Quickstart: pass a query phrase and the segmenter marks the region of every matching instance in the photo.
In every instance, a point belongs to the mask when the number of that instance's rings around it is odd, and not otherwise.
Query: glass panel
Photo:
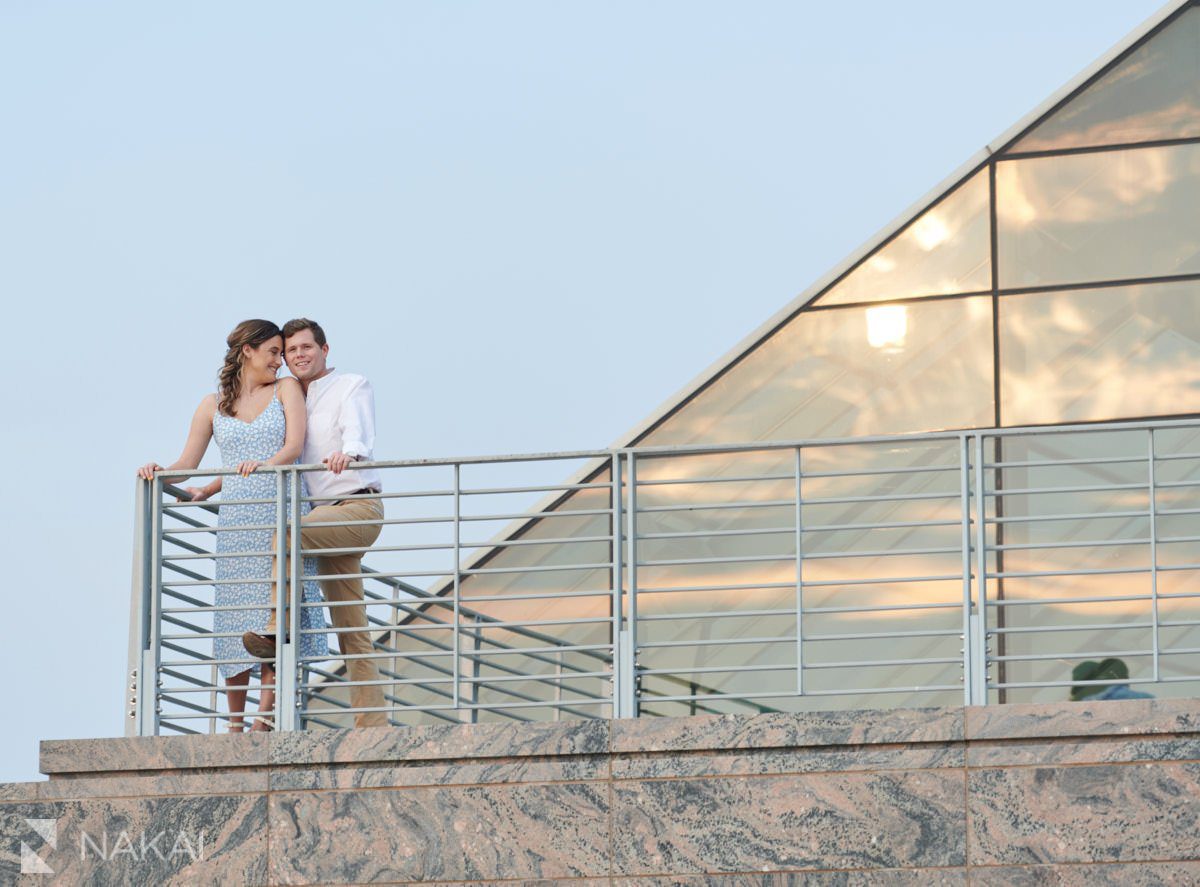
[[[1049,702],[1070,699],[1072,674],[1085,662],[1119,658],[1136,684],[1131,690],[1161,696],[1186,696],[1196,693],[1195,668],[1185,664],[1200,639],[1200,625],[1193,620],[1200,597],[1195,584],[1196,549],[1169,551],[1175,541],[1188,547],[1195,528],[1193,515],[1176,525],[1171,510],[1194,504],[1195,488],[1169,487],[1156,492],[1157,554],[1152,544],[1149,480],[1149,439],[1147,431],[1103,431],[1007,438],[1002,441],[1004,467],[989,474],[1002,522],[996,531],[1002,550],[998,564],[1004,580],[993,594],[990,619],[997,665],[992,676],[1003,685],[1006,702]],[[1180,457],[1197,451],[1195,430],[1155,432],[1156,479],[1161,485],[1199,477],[1200,459]],[[1154,681],[1154,612],[1160,620],[1158,639],[1163,683],[1144,683]],[[1160,569],[1169,567],[1171,571],[1151,575],[1155,556]]]
[[[1130,418],[1200,412],[1200,282],[1182,282],[1001,297],[999,305],[1002,415],[1006,424],[1016,425]]]
[[[644,713],[677,714],[753,710],[754,706],[785,711],[907,705],[945,705],[961,703],[961,490],[958,440],[805,448],[800,455],[802,505],[795,507],[797,454],[793,448],[753,453],[643,457],[638,461],[639,663],[650,672],[643,677]],[[797,627],[803,632],[803,675],[798,674]],[[799,511],[801,567],[795,562]],[[796,698],[800,679],[805,691],[819,698]],[[716,699],[732,694],[746,699]]]
[[[991,306],[989,296],[921,303],[801,312],[642,440],[644,445],[762,441],[855,436],[985,426],[993,423]]]
[[[1006,161],[997,164],[997,189],[999,285],[1004,288],[1154,277],[1200,271],[1200,144]]]
[[[1105,145],[1200,136],[1200,11],[1194,8],[1186,12],[1047,120],[1033,129],[1009,151],[1031,151]]]
[[[827,305],[985,291],[991,288],[989,216],[989,189],[986,170],[978,173],[940,202],[921,215],[900,234],[880,249],[818,300],[818,304]]]

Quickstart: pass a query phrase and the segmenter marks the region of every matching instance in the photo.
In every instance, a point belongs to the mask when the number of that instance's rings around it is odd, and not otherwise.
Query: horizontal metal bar
[[[637,513],[641,514],[706,510],[719,510],[786,507],[795,508],[795,500],[761,500],[751,502],[741,501],[729,503],[701,503],[678,505],[650,506],[638,506]]]
[[[717,693],[655,696],[655,702],[682,702],[723,700],[733,702],[744,702],[754,699],[772,699],[839,696],[850,697],[873,694],[956,692],[961,698],[962,690],[961,684],[949,684],[928,686],[912,685],[889,687],[864,687],[829,690],[815,690],[807,689],[799,695],[794,690],[778,692],[761,692],[734,694],[723,694]]]
[[[648,668],[639,669],[639,674],[644,676],[667,675],[714,674],[756,673],[778,671],[786,671],[791,672],[795,670],[795,662],[777,665],[747,665],[723,667],[717,666],[689,667],[678,667],[658,669]]]
[[[561,686],[570,681],[586,679],[595,680],[609,680],[612,676],[611,672],[601,671],[599,672],[571,672],[544,674],[535,673],[516,675],[479,677],[467,676],[461,676],[460,681],[464,683],[475,684],[486,687],[494,684],[518,682],[535,682],[557,686]]]
[[[612,485],[609,481],[600,483],[579,483],[510,487],[462,488],[459,492],[462,496],[475,495],[491,495],[533,493],[548,493],[571,492],[594,489],[598,490],[611,491]]]
[[[789,473],[785,474],[725,476],[703,476],[684,478],[646,479],[639,477],[637,481],[637,488],[674,485],[684,485],[718,483],[741,483],[794,481],[794,474]]]
[[[707,638],[695,640],[687,640],[652,642],[639,640],[638,646],[639,650],[702,647],[718,647],[748,645],[754,644],[765,645],[788,643],[794,645],[796,638],[792,637],[750,637],[728,638]]]
[[[861,504],[881,502],[909,502],[942,500],[957,503],[962,491],[956,489],[952,491],[923,493],[891,494],[833,497],[821,497],[810,499],[803,499],[800,505],[807,506],[835,505],[846,504]]]
[[[903,638],[932,637],[961,637],[962,633],[961,625],[950,629],[907,630],[888,632],[866,632],[804,635],[803,641],[811,643],[852,640],[887,640]]]
[[[988,628],[989,633],[998,634],[1030,634],[1087,631],[1105,631],[1131,629],[1143,629],[1153,628],[1153,621],[1133,623],[1108,623],[1018,627],[1008,626]],[[1145,600],[1151,600],[1151,596],[1147,596]]]
[[[1192,481],[1174,481],[1170,482],[1156,481],[1155,488],[1159,490],[1189,488],[1200,487],[1200,480]]]
[[[549,510],[541,512],[503,513],[493,513],[477,515],[464,514],[459,518],[463,522],[517,521],[526,520],[538,521],[549,518],[611,515],[611,509],[603,508],[596,509]]]
[[[854,531],[884,529],[928,528],[939,527],[951,527],[960,528],[962,519],[952,520],[916,521],[901,521],[859,524],[855,523],[847,524],[813,525],[807,525],[801,528],[803,533]]]
[[[1126,658],[1153,655],[1153,649],[1132,649],[1130,650],[1072,651],[1068,653],[1063,651],[1056,651],[1039,654],[1019,654],[995,656],[989,657],[994,661],[1030,662],[1051,661],[1061,661],[1065,656],[1069,656],[1072,660],[1082,660],[1096,658],[1102,659],[1111,657]]]
[[[648,568],[670,566],[685,566],[718,564],[757,563],[785,561],[795,561],[794,553],[782,553],[780,554],[732,556],[724,557],[694,558],[667,559],[642,561],[636,562],[639,568],[644,567]]]
[[[735,537],[762,535],[795,534],[795,526],[790,527],[753,529],[716,530],[703,530],[676,532],[650,533],[638,533],[638,541],[685,539],[692,538],[712,538]]]
[[[485,575],[497,575],[519,573],[523,574],[549,572],[558,572],[568,570],[593,570],[610,569],[613,564],[609,561],[594,563],[496,568],[478,568],[462,569],[458,571],[462,576]]]
[[[989,599],[986,604],[990,607],[1010,607],[1052,605],[1094,604],[1099,603],[1139,601],[1148,601],[1152,599],[1150,594],[1142,595],[1128,595],[1097,597],[1067,597],[1036,599],[1016,599],[1008,598],[1000,600],[994,599]]]
[[[909,659],[875,660],[859,660],[821,663],[805,661],[805,670],[825,670],[845,668],[890,667],[934,665],[962,665],[962,655],[946,657]]]
[[[1057,467],[1079,465],[1099,465],[1133,463],[1146,463],[1148,460],[1146,455],[1132,456],[1094,457],[1019,461],[984,462],[982,467],[986,470],[1013,468],[1026,468]]]
[[[1100,548],[1141,545],[1148,545],[1152,541],[1148,538],[1140,539],[1086,540],[1076,541],[1072,540],[1038,543],[1017,543],[998,545],[987,545],[987,551],[994,551],[1051,550],[1056,549],[1085,548]]]
[[[1115,492],[1135,490],[1150,490],[1148,482],[1099,485],[1090,485],[1055,487],[1036,487],[1005,489],[984,492],[985,496],[999,498],[1009,496],[1098,492]]]
[[[1022,578],[1038,578],[1066,576],[1115,575],[1126,575],[1146,573],[1151,573],[1151,566],[1146,567],[1106,568],[1090,568],[1070,570],[1012,571],[988,572],[984,578],[990,579],[995,578],[1007,579]]]
[[[464,550],[477,548],[498,549],[519,546],[605,542],[611,542],[613,537],[609,535],[600,535],[576,537],[555,537],[543,539],[524,539],[498,540],[474,542],[460,542],[459,547]]]
[[[941,574],[906,577],[892,577],[861,579],[818,580],[805,580],[804,584],[806,588],[885,584],[899,584],[950,581],[961,582],[962,578],[961,573]]]
[[[942,465],[902,466],[852,470],[854,471],[803,471],[803,479],[859,477],[884,475],[889,476],[927,473],[954,472],[961,471],[958,463]]]
[[[1150,517],[1150,510],[1127,510],[1111,512],[1096,511],[1084,513],[1072,513],[1044,515],[985,517],[985,523],[990,524],[1034,523],[1070,520],[1074,521],[1104,519]],[[1160,509],[1157,513],[1161,516],[1164,512]]]
[[[1000,682],[988,682],[989,689],[1025,689],[1073,686],[1093,686],[1128,685],[1156,683],[1153,679],[1113,679],[1093,681],[1080,681],[1067,679],[1048,681]]]
[[[880,549],[861,551],[850,550],[843,552],[819,552],[803,555],[804,561],[853,558],[907,556],[919,556],[949,554],[958,554],[962,551],[960,547],[939,547],[937,548],[905,549]]]
[[[1156,454],[1155,457],[1156,462],[1163,462],[1187,460],[1200,460],[1200,453],[1183,453],[1179,454]]]

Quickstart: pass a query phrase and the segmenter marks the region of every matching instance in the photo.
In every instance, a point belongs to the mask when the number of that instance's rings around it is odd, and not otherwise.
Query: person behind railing
[[[1109,657],[1100,661],[1089,660],[1082,662],[1075,666],[1072,672],[1072,681],[1097,681],[1109,679],[1128,682],[1129,678],[1129,671],[1125,662],[1118,658]],[[1153,698],[1151,694],[1131,689],[1127,683],[1075,685],[1071,688],[1070,697],[1072,701]]]
[[[305,473],[304,482],[316,505],[301,521],[301,549],[342,549],[317,558],[319,576],[340,577],[320,580],[325,599],[332,604],[330,612],[351,682],[350,697],[357,727],[388,725],[384,696],[373,654],[374,650],[365,609],[361,560],[380,534],[384,513],[379,494],[383,488],[378,470],[346,467],[352,462],[371,460],[374,445],[375,425],[373,390],[368,380],[361,375],[339,372],[327,364],[329,348],[324,330],[316,321],[299,317],[284,324],[285,360],[305,392],[308,423],[302,461],[306,464],[325,463],[327,471]],[[274,658],[276,646],[275,609],[265,629],[247,631],[242,640],[250,653],[265,659]]]
[[[243,526],[274,526],[277,508],[273,503],[236,504],[237,500],[276,498],[276,479],[273,473],[253,473],[261,466],[293,464],[302,452],[306,423],[304,396],[300,384],[292,378],[276,379],[282,363],[283,339],[280,329],[268,320],[248,320],[238,324],[227,339],[228,349],[219,375],[217,394],[206,396],[195,411],[183,452],[166,470],[197,469],[213,436],[220,449],[222,466],[239,472],[222,484],[220,477],[205,487],[186,488],[194,501],[205,500],[223,487],[223,501],[218,510],[214,604],[218,608],[213,615],[214,655],[227,686],[228,730],[242,732],[247,687],[252,672],[261,669],[260,717],[253,723],[252,730],[272,729],[269,716],[274,706],[274,670],[270,664],[250,665],[240,634],[248,630],[263,630],[274,615],[266,609],[273,601],[271,578],[273,561],[270,555],[243,557],[241,553],[271,551],[272,531],[263,529],[236,530]],[[305,634],[302,655],[321,656],[327,652],[324,633]],[[303,624],[311,629],[325,627],[320,607],[305,608]],[[163,467],[152,461],[138,469],[138,476],[150,481]],[[316,581],[303,582],[305,601],[321,602]],[[305,558],[304,576],[315,576],[315,559]]]

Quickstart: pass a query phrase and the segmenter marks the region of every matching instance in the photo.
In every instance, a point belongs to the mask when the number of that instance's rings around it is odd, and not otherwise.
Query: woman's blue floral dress
[[[215,605],[246,608],[214,613],[214,632],[219,635],[214,640],[214,659],[251,659],[240,638],[245,631],[263,632],[267,624],[271,594],[270,584],[271,556],[217,557],[215,577],[219,580],[250,580],[232,584],[215,585]],[[284,445],[286,416],[276,393],[264,411],[250,423],[216,412],[213,419],[214,436],[220,449],[222,467],[231,468],[246,460],[266,461]],[[272,503],[237,505],[223,502],[246,499],[274,499],[276,495],[276,475],[258,473],[245,478],[237,475],[224,477],[218,527],[275,526],[276,506]],[[217,555],[271,550],[272,529],[252,529],[217,533]],[[327,652],[327,636],[323,633],[301,634],[300,657],[323,657]],[[301,608],[301,628],[318,629],[326,627],[323,607]],[[315,603],[322,601],[317,581],[311,579],[303,582],[303,601]],[[248,664],[220,664],[220,672],[227,678],[255,667]],[[316,558],[304,557],[302,563],[304,577],[316,576]],[[310,510],[312,505],[304,503],[303,512]]]

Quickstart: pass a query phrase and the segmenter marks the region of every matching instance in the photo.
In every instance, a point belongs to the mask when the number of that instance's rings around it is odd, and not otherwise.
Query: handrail
[[[328,548],[323,551],[366,552],[372,562],[355,575],[369,583],[364,592],[371,651],[341,659],[333,668],[299,655],[298,644],[281,644],[279,690],[299,706],[297,724],[330,725],[367,710],[345,704],[345,693],[370,682],[383,687],[388,715],[396,722],[787,710],[799,706],[862,704],[855,694],[883,694],[877,698],[944,700],[951,685],[971,704],[1047,698],[1044,694],[1093,686],[1159,686],[1161,693],[1200,692],[1200,674],[1187,655],[1200,646],[1200,620],[1179,620],[1168,604],[1200,593],[1164,582],[1200,568],[1199,534],[1161,524],[1200,510],[1185,506],[1200,484],[1200,419],[382,461],[354,464],[384,471],[388,513],[376,548]],[[169,501],[186,493],[173,481],[188,475],[229,476],[232,467],[160,472],[153,483],[139,483],[135,594],[131,613],[131,732],[190,731],[223,719],[224,693],[207,647],[219,633],[211,626],[229,606],[214,606],[213,588],[261,581],[212,567],[223,558],[266,556],[259,550],[215,547],[223,532],[210,522],[217,503]],[[323,464],[259,468],[277,477],[275,498],[238,501],[273,506],[277,516],[257,529],[283,531],[298,524],[285,514],[283,490],[302,491],[289,507],[298,520],[306,472],[325,471]],[[1107,653],[1129,660],[1130,676],[1090,680],[1072,673],[1072,662]],[[381,677],[351,680],[353,659],[371,659]],[[289,558],[291,595],[299,594],[299,554]],[[291,602],[292,620],[309,608],[345,605]],[[321,632],[294,622],[296,639]],[[507,483],[494,478],[512,464],[518,472]]]

